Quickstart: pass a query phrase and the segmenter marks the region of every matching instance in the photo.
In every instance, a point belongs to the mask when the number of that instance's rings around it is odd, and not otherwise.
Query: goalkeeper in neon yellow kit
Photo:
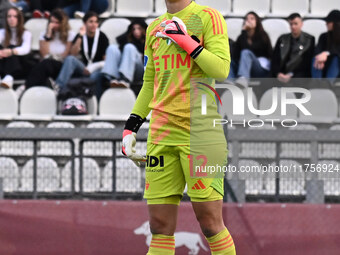
[[[226,23],[219,12],[207,6],[201,6],[189,0],[165,0],[168,12],[154,20],[147,29],[145,52],[145,70],[143,86],[130,116],[126,123],[123,134],[123,153],[139,166],[141,161],[146,161],[146,182],[144,196],[147,199],[152,237],[148,255],[166,255],[175,254],[175,247],[174,234],[176,226],[178,206],[182,197],[183,191],[186,184],[196,217],[209,244],[212,254],[236,255],[235,248],[232,238],[224,224],[222,216],[223,182],[223,177],[215,178],[193,178],[193,162],[203,155],[204,164],[225,164],[227,156],[226,142],[222,128],[206,128],[203,133],[201,125],[193,126],[193,111],[191,107],[192,96],[191,91],[194,86],[194,80],[211,78],[224,80],[229,74],[230,58]],[[136,133],[152,109],[147,148],[147,158],[135,152]],[[201,119],[204,121],[215,117],[216,105],[208,104],[208,115]],[[200,156],[194,157],[196,151]]]

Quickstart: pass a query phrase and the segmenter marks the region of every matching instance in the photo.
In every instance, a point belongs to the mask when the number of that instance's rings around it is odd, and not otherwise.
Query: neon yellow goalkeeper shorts
[[[224,194],[223,183],[224,174],[222,166],[226,166],[228,152],[225,143],[216,145],[192,146],[190,151],[190,146],[175,146],[157,145],[148,143],[147,148],[146,176],[145,185],[144,198],[148,200],[148,204],[179,204],[182,197],[185,186],[187,183],[187,193],[192,202],[199,202],[221,200]]]

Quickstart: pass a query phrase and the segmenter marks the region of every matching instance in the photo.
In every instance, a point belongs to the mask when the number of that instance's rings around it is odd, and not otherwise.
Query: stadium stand
[[[309,20],[305,20],[303,26],[302,30],[305,32],[310,34],[314,36],[315,38],[316,43],[318,42],[319,36],[323,33],[327,32],[326,23],[324,20],[318,19],[307,19]]]
[[[307,16],[314,17],[325,17],[331,10],[339,8],[339,1],[335,0],[311,0],[310,7],[310,14]]]
[[[218,10],[223,16],[229,15],[231,11],[231,0],[196,0],[197,3],[201,5],[207,5]]]
[[[331,171],[327,171],[323,170],[318,173],[318,178],[319,180],[323,180],[324,184],[324,189],[325,195],[338,196],[340,195],[340,177],[339,170],[338,172],[335,168],[331,168],[334,169]],[[317,162],[322,166],[339,166],[339,162],[338,161],[330,160],[324,160]]]
[[[153,14],[153,16],[157,17],[158,16],[162,15],[163,14],[167,11],[165,3],[165,1],[161,0],[155,0],[155,8],[154,8],[155,10]],[[147,24],[149,24],[148,22]]]
[[[128,19],[124,18],[111,18],[105,20],[100,27],[100,30],[106,34],[110,42],[116,44],[116,37],[120,35],[126,31],[128,27],[131,22]]]
[[[235,0],[237,1],[233,1],[233,6],[232,10],[233,10],[232,16],[244,16],[250,11],[254,11],[260,16],[266,16],[269,12],[270,14],[270,0],[255,0],[251,1],[247,0]]]
[[[16,93],[13,90],[9,89],[1,88],[0,86],[0,120],[4,120],[8,121],[12,120],[17,116],[18,112],[18,101]]]
[[[284,0],[286,1],[278,0],[272,0],[271,9],[271,14],[267,16],[274,16],[287,18],[286,17],[295,12],[299,13],[302,17],[309,13],[309,0]]]
[[[0,178],[2,178],[3,182],[3,190],[6,192],[14,192],[18,190],[19,186],[19,177],[20,175],[18,166],[14,159],[7,157],[0,157]]]
[[[32,33],[32,42],[31,46],[33,51],[39,51],[39,44],[40,34],[44,31],[46,30],[47,23],[47,19],[37,19],[31,18],[33,19],[29,19],[25,24],[25,28]]]
[[[133,1],[135,0],[116,0],[116,10],[114,14],[115,16],[130,17],[147,17],[153,13],[153,0]],[[133,7],[133,8],[130,7],[134,6]]]
[[[83,21],[80,19],[69,19],[69,24],[72,31],[76,34],[78,33],[80,28],[81,28],[82,25],[83,27]]]
[[[280,194],[285,195],[304,195],[305,193],[305,173],[301,171],[291,172],[286,172],[282,171],[280,174]],[[292,166],[296,167],[296,169],[303,169],[301,164],[298,162],[294,160],[281,160],[279,165],[283,168],[285,167],[288,169]]]
[[[282,34],[289,33],[290,31],[289,25],[287,21],[283,19],[267,19],[262,22],[264,29],[268,34],[270,38],[273,47],[274,47],[277,40]]]
[[[238,36],[241,34],[242,27],[243,23],[243,19],[239,18],[229,18],[225,19],[227,24],[228,34],[229,38],[233,40],[234,41],[236,41]]]

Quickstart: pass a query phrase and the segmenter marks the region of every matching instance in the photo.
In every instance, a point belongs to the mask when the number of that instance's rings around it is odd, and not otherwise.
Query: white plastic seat
[[[38,144],[40,144],[40,148],[38,152],[38,154],[48,155],[59,156],[69,156],[72,154],[71,149],[71,145],[69,142],[61,141],[42,141]],[[47,125],[47,128],[75,128],[74,124],[66,122],[52,122]]]
[[[116,161],[116,192],[139,192],[143,191],[142,182],[142,176],[140,168],[136,167],[136,166],[131,160],[124,158],[117,158]],[[102,185],[101,191],[112,191],[112,161],[109,161],[105,167],[104,167],[101,179]]]
[[[340,194],[340,172],[338,171],[340,167],[340,165],[338,161],[328,160],[318,161],[318,165],[320,169],[327,169],[318,173],[318,179],[324,181],[324,191],[325,195],[339,196]],[[317,173],[312,173],[315,174]]]
[[[28,156],[33,155],[33,142],[29,141],[19,141],[15,140],[17,141],[0,141],[0,151],[2,155],[19,155]],[[21,121],[13,121],[15,122],[11,122],[5,127],[10,128],[33,128],[35,127],[33,123]]]
[[[270,11],[270,0],[234,0],[233,3],[233,15],[241,16],[245,16],[249,11],[255,11],[259,16],[263,16],[267,15]]]
[[[16,162],[11,158],[5,157],[0,157],[0,178],[2,178],[2,183],[3,191],[8,192],[18,191],[19,183],[19,169]]]
[[[72,32],[73,31],[76,35],[79,31],[79,30],[84,24],[82,20],[83,19],[69,19],[69,24]]]
[[[51,89],[44,87],[37,86],[31,88],[24,92],[20,102],[20,115],[15,119],[24,120],[35,120],[48,121],[52,120],[52,118],[56,113],[56,106],[57,104],[55,92]]]
[[[167,10],[166,5],[164,0],[155,0],[155,13],[154,11],[153,16],[160,16],[167,12]],[[148,22],[147,24],[149,24]]]
[[[228,120],[247,120],[256,118],[256,115],[255,115],[249,111],[247,104],[248,98],[247,100],[248,96],[247,90],[243,90],[244,100],[245,105],[244,106],[244,115],[234,115],[233,113],[235,110],[233,106],[233,98],[234,98],[230,90],[226,90],[221,96],[222,106],[220,106],[219,112],[224,119],[226,115]],[[255,108],[256,110],[258,107],[258,103],[256,97],[254,93],[252,93],[252,101]]]
[[[326,22],[324,20],[318,19],[309,19],[304,21],[303,27],[302,29],[303,31],[312,35],[315,37],[315,43],[317,43],[319,38],[321,34],[327,32]]]
[[[300,14],[301,16],[305,16],[308,13],[309,9],[309,0],[284,0],[286,1],[278,0],[272,0],[272,10],[270,16],[284,17],[285,19],[289,15],[296,12]]]
[[[339,1],[337,0],[311,0],[311,15],[309,16],[318,17],[325,17],[331,10],[335,9],[339,9]]]
[[[99,116],[94,118],[97,120],[118,120],[116,121],[126,120],[129,116],[134,105],[136,99],[135,95],[131,89],[125,88],[112,88],[106,90],[103,94],[100,100],[99,105]]]
[[[39,47],[39,42],[40,34],[44,31],[46,31],[47,25],[47,19],[40,19],[31,18],[24,25],[26,29],[32,33],[32,40],[31,49],[35,51],[39,51],[40,45]]]
[[[244,20],[240,18],[227,18],[226,21],[228,30],[228,34],[229,38],[235,41],[236,41],[238,37],[241,33]]]
[[[116,44],[116,37],[126,32],[128,27],[129,26],[131,22],[128,19],[124,18],[112,18],[105,20],[100,27],[100,30],[104,33],[105,33],[108,38],[110,42]]]
[[[108,18],[114,14],[115,8],[115,4],[116,0],[109,0],[108,3],[109,1],[109,5],[107,9],[107,10],[99,15],[100,18],[104,18],[104,19]]]
[[[53,159],[45,157],[38,157],[37,160],[37,192],[49,192],[58,191],[60,187],[60,174],[59,169],[57,163]],[[21,173],[21,182],[20,191],[33,191],[33,159],[30,159],[24,166]]]
[[[82,175],[83,183],[83,192],[96,192],[100,190],[100,169],[97,163],[94,159],[90,158],[83,158],[83,177]],[[71,191],[71,168],[73,162],[69,161],[62,170],[61,175],[61,186],[60,191]],[[80,191],[79,182],[79,169],[80,165],[79,163],[79,159],[75,159],[75,191]]]
[[[299,111],[299,121],[306,123],[331,123],[337,119],[338,113],[338,104],[336,96],[332,90],[328,89],[310,89],[311,97],[309,101],[304,104],[305,108],[313,115],[305,115]]]
[[[18,113],[18,99],[16,93],[11,89],[7,89],[0,87],[0,120],[12,120]]]
[[[141,0],[137,1],[133,0],[116,0],[116,9],[115,16],[132,17],[146,17],[153,13],[153,0]]]
[[[211,7],[217,10],[224,16],[229,15],[231,12],[231,0],[196,0],[196,3],[200,5],[207,6]]]
[[[270,38],[272,46],[274,47],[276,43],[278,38],[283,34],[288,33],[290,33],[290,29],[289,24],[286,20],[282,19],[267,19],[262,22],[264,29],[268,34]]]
[[[259,116],[263,119],[279,119],[280,121],[286,119],[295,119],[297,118],[297,114],[298,108],[294,105],[290,105],[290,104],[286,106],[286,115],[282,115],[281,110],[281,88],[277,88],[278,93],[277,94],[278,104],[275,111],[271,114],[269,115],[265,115]],[[262,96],[260,100],[259,106],[260,110],[269,110],[271,107],[273,103],[273,89],[268,89]],[[285,98],[292,99],[296,99],[296,97],[294,93],[287,93]]]

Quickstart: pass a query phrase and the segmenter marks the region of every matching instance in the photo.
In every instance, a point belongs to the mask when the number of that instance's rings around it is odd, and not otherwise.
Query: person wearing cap
[[[143,19],[134,19],[131,23],[125,33],[117,37],[117,41],[119,45],[119,47],[115,45],[110,45],[107,50],[106,55],[105,65],[102,70],[102,72],[110,84],[110,87],[130,87],[130,83],[137,81],[142,81],[144,71],[143,62],[146,33],[147,25]]]
[[[312,78],[338,78],[340,71],[339,72],[340,50],[340,10],[332,10],[324,20],[326,21],[328,31],[320,35],[317,47],[316,46],[315,56],[312,67]]]

